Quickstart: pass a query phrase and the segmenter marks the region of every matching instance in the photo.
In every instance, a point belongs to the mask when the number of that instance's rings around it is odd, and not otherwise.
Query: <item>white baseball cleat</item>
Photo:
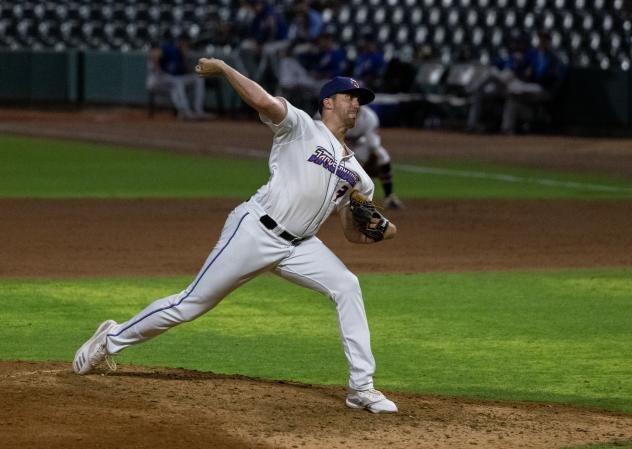
[[[386,398],[383,393],[375,389],[363,390],[351,390],[350,388],[346,401],[347,406],[354,409],[366,409],[373,413],[396,413],[398,410],[395,403]]]
[[[73,363],[73,369],[75,373],[82,375],[87,374],[104,361],[106,362],[109,369],[116,370],[116,364],[107,352],[106,345],[106,337],[111,328],[118,324],[112,320],[107,320],[99,326],[93,336],[82,345],[78,350],[75,355]]]
[[[388,196],[384,198],[384,203],[383,201],[384,208],[394,210],[404,209],[404,205],[402,201],[393,193]]]

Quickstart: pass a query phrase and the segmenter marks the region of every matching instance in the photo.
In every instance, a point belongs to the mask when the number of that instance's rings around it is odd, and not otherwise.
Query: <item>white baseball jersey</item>
[[[265,117],[261,119],[275,132],[269,162],[271,178],[250,200],[239,205],[229,214],[219,239],[196,278],[184,291],[157,300],[127,321],[113,327],[105,337],[108,354],[115,354],[130,346],[147,340],[181,323],[193,320],[214,307],[233,290],[264,271],[270,271],[292,282],[325,294],[335,303],[342,343],[349,367],[349,387],[358,390],[372,389],[375,364],[370,345],[370,336],[359,281],[337,256],[316,236],[296,242],[287,232],[296,237],[311,237],[335,208],[339,209],[348,203],[350,190],[355,189],[372,198],[374,184],[352,154],[344,157],[344,148],[325,125],[287,103],[287,116],[276,126]],[[270,216],[277,226],[270,224]]]
[[[268,183],[260,188],[251,200],[261,206],[265,212],[288,231],[298,237],[314,235],[333,210],[347,204],[351,190],[357,190],[368,198],[373,198],[374,184],[353,155],[345,156],[345,149],[322,121],[312,119],[308,114],[287,102],[287,115],[277,126],[264,116],[260,119],[274,131],[273,144],[269,160],[270,176]]]

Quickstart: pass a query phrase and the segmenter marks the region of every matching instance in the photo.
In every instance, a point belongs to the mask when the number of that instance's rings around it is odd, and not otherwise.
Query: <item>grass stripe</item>
[[[500,174],[487,172],[433,167],[401,164],[395,164],[396,168],[403,171],[425,174],[460,177],[476,179],[486,179],[514,183],[537,184],[545,186],[591,190],[607,192],[619,192],[632,193],[632,188],[597,184],[588,182],[566,181],[536,177],[527,177],[508,174]]]
[[[632,272],[625,270],[583,270],[539,273],[481,273],[360,276],[372,335],[372,346],[378,363],[376,386],[386,389],[456,396],[569,403],[592,406],[632,413],[632,299]],[[325,297],[272,276],[262,276],[235,291],[209,314],[121,354],[122,363],[180,367],[312,383],[344,385],[346,381],[346,364],[340,344],[334,306]],[[191,278],[152,278],[144,279],[0,280],[0,306],[3,313],[3,325],[0,329],[0,359],[71,360],[75,350],[105,318],[124,322],[155,299],[175,293],[189,285]]]
[[[51,139],[36,139],[0,135],[0,197],[25,198],[194,198],[206,197],[249,198],[270,176],[267,162],[262,160],[219,158],[197,155],[188,155]],[[403,198],[481,199],[492,198],[541,199],[582,199],[631,198],[632,190],[629,180],[536,170],[470,162],[455,164],[439,164],[435,166],[395,165],[394,185],[396,193]],[[381,197],[382,189],[376,181],[376,197]]]

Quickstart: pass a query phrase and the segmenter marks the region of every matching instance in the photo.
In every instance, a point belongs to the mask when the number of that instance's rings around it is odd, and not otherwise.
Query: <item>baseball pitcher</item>
[[[369,244],[393,238],[397,231],[395,225],[377,211],[372,202],[374,185],[345,142],[345,133],[354,126],[361,105],[374,100],[374,94],[350,78],[336,77],[323,86],[320,93],[321,121],[317,121],[282,98],[272,96],[258,84],[220,60],[201,58],[196,68],[198,76],[223,76],[245,102],[257,111],[261,120],[274,134],[269,160],[270,180],[247,201],[236,207],[229,215],[216,245],[193,282],[182,292],[157,300],[126,322],[105,321],[97,329],[94,335],[77,350],[73,363],[74,372],[85,375],[106,361],[113,368],[111,357],[130,346],[147,340],[181,323],[193,320],[213,308],[231,291],[264,271],[270,271],[292,282],[325,294],[335,303],[343,347],[350,370],[346,406],[356,409],[366,409],[374,413],[390,413],[398,411],[396,405],[373,387],[375,364],[371,349],[369,330],[358,278],[315,236],[323,223],[334,210],[340,215],[344,234],[352,242]]]

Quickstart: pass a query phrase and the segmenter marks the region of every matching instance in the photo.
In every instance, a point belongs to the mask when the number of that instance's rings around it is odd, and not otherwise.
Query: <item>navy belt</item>
[[[277,235],[289,242],[293,245],[297,245],[311,237],[297,237],[288,232],[284,230]],[[267,229],[272,230],[276,229],[278,226],[277,222],[268,215],[264,215],[260,217],[260,221]]]

